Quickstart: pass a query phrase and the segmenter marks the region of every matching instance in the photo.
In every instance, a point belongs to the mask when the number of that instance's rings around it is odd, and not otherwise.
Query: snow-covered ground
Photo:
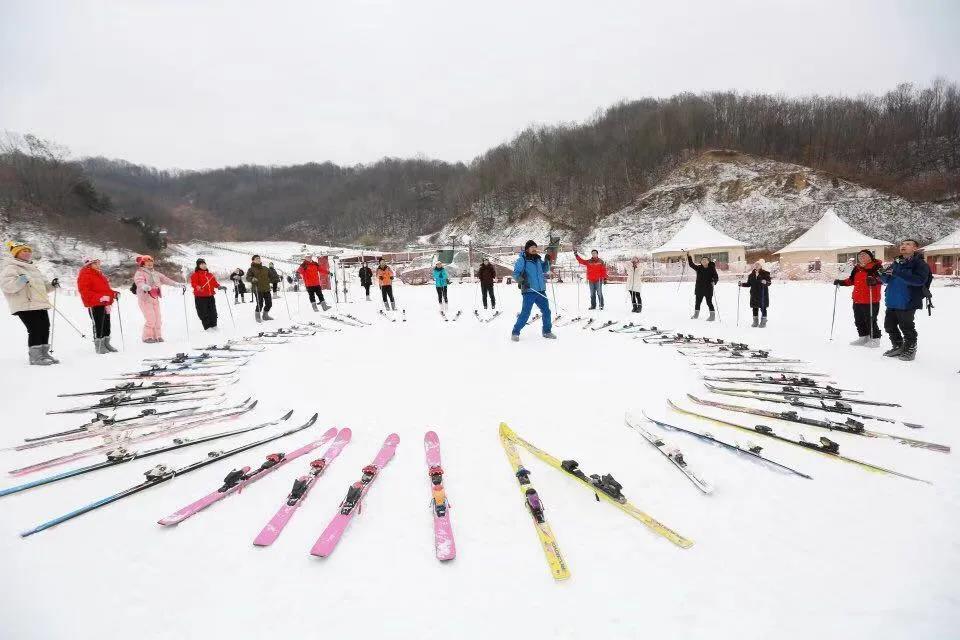
[[[191,638],[262,637],[513,638],[957,638],[960,616],[956,579],[960,566],[960,473],[955,457],[872,439],[830,434],[844,453],[929,479],[932,486],[874,473],[803,450],[755,437],[768,456],[813,475],[814,481],[783,475],[686,436],[661,432],[717,489],[704,497],[651,446],[623,424],[624,412],[645,410],[733,441],[744,435],[671,413],[664,400],[704,390],[688,361],[673,348],[648,345],[624,335],[559,327],[557,341],[541,340],[536,326],[527,327],[519,344],[508,341],[510,321],[520,304],[515,287],[498,286],[503,316],[486,325],[471,318],[477,295],[471,284],[450,289],[451,307],[466,310],[456,324],[440,320],[432,287],[397,286],[396,294],[410,321],[390,323],[377,316],[378,302],[343,305],[374,326],[309,337],[271,347],[245,367],[231,398],[255,394],[261,405],[244,423],[260,422],[293,408],[299,421],[318,410],[319,427],[211,466],[24,540],[17,532],[142,480],[141,472],[160,462],[178,466],[252,438],[248,435],[133,463],[0,499],[0,556],[7,586],[0,610],[3,638]],[[834,342],[828,342],[833,288],[820,283],[778,282],[773,286],[769,328],[750,329],[745,305],[735,327],[737,290],[727,282],[718,287],[722,323],[691,322],[692,283],[647,285],[641,322],[770,347],[780,356],[804,358],[843,386],[864,389],[867,397],[902,402],[904,409],[879,411],[927,425],[906,435],[957,446],[960,288],[936,288],[934,316],[919,314],[920,352],[914,364],[886,359],[876,350],[846,346],[854,334],[847,290],[841,290]],[[188,294],[189,342],[185,333],[183,296],[170,290],[164,299],[166,344],[139,343],[140,314],[129,295],[121,300],[127,351],[100,357],[59,319],[55,339],[60,367],[27,368],[23,329],[12,315],[0,318],[0,368],[5,380],[3,444],[81,422],[81,417],[45,416],[43,411],[73,404],[55,393],[98,388],[145,357],[168,354],[257,331],[251,304],[234,306],[236,333],[221,297],[219,335],[202,335]],[[559,458],[575,458],[587,473],[614,473],[631,501],[697,544],[681,550],[593,496],[575,482],[521,451],[573,576],[567,583],[553,583],[497,436],[499,421]],[[329,469],[278,541],[267,549],[250,544],[308,462],[304,457],[175,528],[163,529],[155,521],[216,487],[231,468],[258,464],[266,453],[293,450],[331,426],[350,426],[354,439]],[[393,430],[401,444],[332,557],[320,561],[307,553],[351,484]],[[446,565],[434,558],[423,435],[430,428],[440,436],[459,557]],[[0,453],[0,465],[9,470],[74,448]],[[609,286],[604,317],[632,321],[621,286]],[[768,423],[784,434],[820,437],[819,430],[729,413],[746,424]],[[87,322],[78,297],[60,296],[62,311],[85,330]],[[556,288],[565,315],[577,314],[577,288],[570,283]],[[304,298],[289,298],[292,319],[317,319]],[[288,325],[286,304],[277,300],[276,326]],[[877,430],[906,433],[895,425],[875,424]]]

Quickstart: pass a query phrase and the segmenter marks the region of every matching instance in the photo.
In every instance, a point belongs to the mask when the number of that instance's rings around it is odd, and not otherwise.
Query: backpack
[[[130,288],[130,292],[134,295],[136,295],[137,291],[137,287],[135,282],[131,284]]]

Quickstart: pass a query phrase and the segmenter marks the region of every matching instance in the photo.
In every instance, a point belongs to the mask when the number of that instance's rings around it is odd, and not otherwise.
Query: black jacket
[[[372,285],[373,277],[373,272],[368,266],[364,265],[359,269],[358,273],[361,285],[364,286],[368,286]]]
[[[749,275],[746,283],[740,283],[740,286],[750,288],[750,308],[765,308],[769,307],[769,284],[771,281],[771,276],[769,272],[761,268],[759,271],[751,271]]]
[[[496,277],[496,269],[492,264],[488,263],[485,265],[481,265],[476,273],[482,285],[492,285]]]
[[[695,293],[698,295],[712,296],[715,284],[718,282],[719,278],[715,263],[711,260],[705,268],[699,264],[694,263],[689,254],[687,256],[688,264],[696,273]]]

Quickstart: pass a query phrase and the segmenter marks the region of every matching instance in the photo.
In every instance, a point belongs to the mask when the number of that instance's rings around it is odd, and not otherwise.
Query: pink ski
[[[361,502],[370,486],[380,471],[392,458],[399,441],[399,436],[394,433],[387,437],[381,449],[372,463],[364,468],[361,480],[351,485],[345,498],[340,505],[339,510],[315,543],[311,550],[312,555],[320,557],[328,557],[333,551],[356,512],[361,508]]]
[[[429,476],[431,480],[431,501],[430,506],[433,513],[436,555],[438,560],[445,561],[454,559],[456,555],[456,548],[449,513],[450,508],[443,485],[443,470],[441,464],[440,446],[439,439],[436,433],[428,430],[424,437],[424,446]]]
[[[306,498],[308,493],[327,467],[350,441],[352,433],[348,427],[340,431],[334,441],[326,451],[322,457],[311,462],[309,473],[295,480],[293,487],[288,495],[284,504],[258,535],[252,543],[257,546],[267,546],[273,543],[279,536],[283,529]]]
[[[198,513],[214,503],[232,494],[240,491],[244,488],[292,460],[306,454],[330,441],[337,433],[337,428],[331,428],[319,439],[308,444],[287,454],[270,454],[257,470],[251,471],[251,467],[246,467],[232,471],[225,477],[223,485],[215,491],[169,515],[159,520],[159,524],[166,526],[177,524]]]

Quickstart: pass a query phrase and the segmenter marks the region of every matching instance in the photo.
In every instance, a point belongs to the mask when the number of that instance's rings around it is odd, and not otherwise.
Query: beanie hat
[[[201,264],[207,265],[206,264],[206,262],[204,258],[198,258],[196,261],[196,268],[198,269]]]
[[[19,252],[24,250],[28,250],[32,251],[32,247],[25,243],[21,242],[8,241],[6,244],[10,253],[15,257]]]
[[[525,243],[524,248],[525,253],[531,247],[538,246],[536,242],[533,240],[529,240]]]
[[[153,260],[152,256],[147,254],[137,256],[136,261],[137,266],[143,266],[147,260]]]
[[[97,262],[101,260],[100,259],[96,257],[88,256],[83,256],[82,258],[82,262],[83,266],[87,266],[93,263],[93,262]]]
[[[857,253],[863,253],[867,254],[870,258],[872,260],[876,260],[875,255],[871,250],[867,249],[862,249]]]
[[[251,260],[255,259],[259,259],[261,257],[257,254],[254,254],[251,259]]]

